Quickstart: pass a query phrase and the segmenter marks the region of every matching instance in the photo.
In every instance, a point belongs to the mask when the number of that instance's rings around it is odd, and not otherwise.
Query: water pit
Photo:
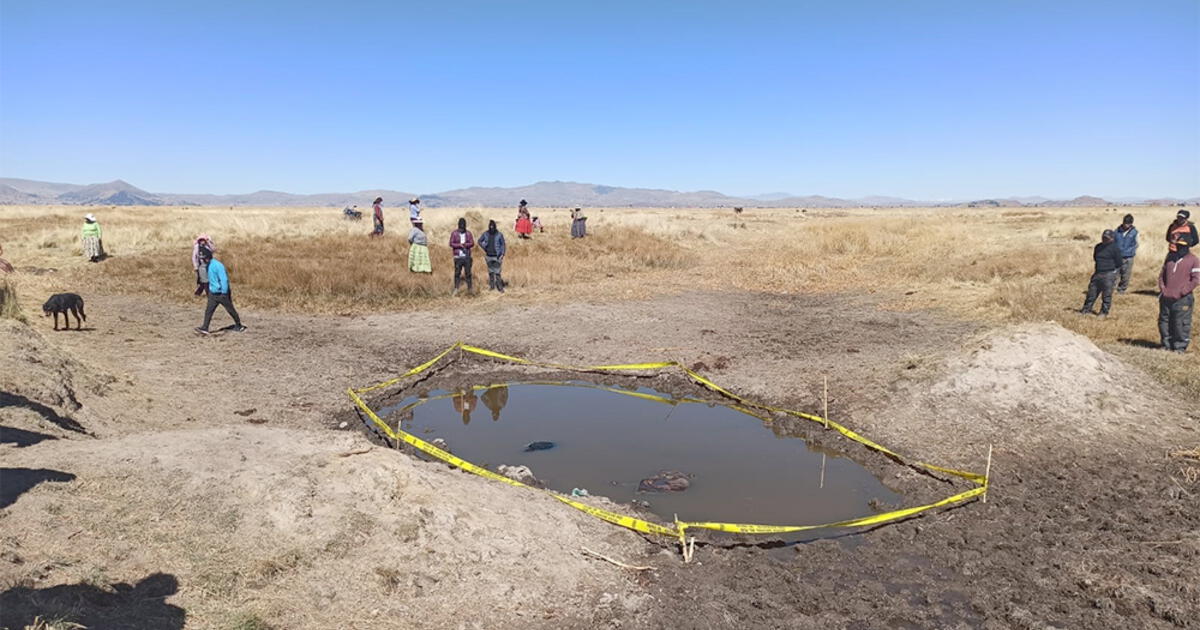
[[[455,455],[496,472],[501,465],[524,465],[549,488],[569,495],[576,487],[621,503],[639,504],[666,522],[678,519],[783,525],[802,525],[834,522],[876,513],[882,505],[897,506],[901,499],[859,464],[837,453],[817,449],[799,438],[775,434],[768,422],[726,405],[681,399],[646,388],[621,390],[576,381],[564,383],[513,383],[461,392],[433,391],[420,398],[410,397],[378,410],[387,423],[428,441],[442,440]],[[789,541],[807,540],[830,534],[829,530],[814,530],[782,536]],[[644,491],[648,486],[686,488],[681,491]],[[662,401],[629,394],[641,394],[666,399]],[[660,476],[664,470],[684,474]]]

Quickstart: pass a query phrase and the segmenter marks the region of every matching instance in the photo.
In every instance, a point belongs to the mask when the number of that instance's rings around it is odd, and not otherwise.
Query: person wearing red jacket
[[[1185,233],[1179,233],[1171,244],[1175,247],[1169,252],[1158,279],[1159,297],[1159,332],[1164,349],[1182,353],[1186,351],[1189,342],[1194,302],[1193,292],[1200,283],[1200,260],[1189,251],[1192,244],[1190,237]]]

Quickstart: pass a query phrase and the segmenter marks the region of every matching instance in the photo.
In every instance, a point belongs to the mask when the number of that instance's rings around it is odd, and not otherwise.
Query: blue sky
[[[231,193],[267,189],[304,193],[390,188],[425,193],[472,185],[507,186],[555,180],[747,194],[776,191],[851,197],[876,194],[935,200],[1009,195],[1200,196],[1200,1],[823,2],[339,2],[57,2],[0,0],[0,175],[83,184],[122,178],[150,191]]]

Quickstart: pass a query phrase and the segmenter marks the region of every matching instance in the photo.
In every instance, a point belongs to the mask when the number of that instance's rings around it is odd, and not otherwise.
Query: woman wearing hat
[[[384,223],[382,207],[382,197],[377,197],[373,203],[373,210],[374,228],[371,236],[381,236],[384,232]]]
[[[85,258],[94,263],[102,259],[104,255],[101,234],[101,229],[94,215],[90,213],[85,215],[85,221],[81,233],[83,245],[83,251]]]
[[[582,238],[586,236],[586,218],[581,208],[576,208],[571,211],[572,226],[571,229],[571,238]]]
[[[432,273],[431,261],[427,244],[427,236],[423,229],[423,222],[418,218],[412,225],[408,240],[410,244],[409,260],[408,264],[410,272],[423,273]]]
[[[201,234],[194,238],[192,260],[194,269],[196,273],[197,283],[194,293],[195,296],[205,295],[208,291],[209,280],[208,277],[208,259],[217,249],[211,237],[206,234]],[[207,249],[210,255],[206,258],[202,252]]]
[[[518,238],[525,239],[529,239],[533,230],[533,226],[527,206],[526,200],[522,199],[519,204],[518,213],[515,225],[515,230],[518,234]]]

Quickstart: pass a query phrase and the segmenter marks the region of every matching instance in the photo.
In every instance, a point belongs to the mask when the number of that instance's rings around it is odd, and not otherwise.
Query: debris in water
[[[573,488],[571,492],[571,496],[578,497],[589,496],[589,492],[583,488]]]
[[[524,450],[527,452],[551,449],[555,447],[555,443],[550,441],[536,441],[528,444]]]
[[[653,477],[642,479],[639,484],[638,492],[681,492],[687,490],[690,485],[690,481],[687,475],[678,471],[663,470]]]
[[[536,478],[529,467],[522,465],[502,465],[498,465],[498,472],[504,476],[519,482],[540,487],[543,486],[542,482]]]
[[[447,452],[451,452],[445,439],[441,438],[436,438],[430,442],[431,444],[442,450]]]

